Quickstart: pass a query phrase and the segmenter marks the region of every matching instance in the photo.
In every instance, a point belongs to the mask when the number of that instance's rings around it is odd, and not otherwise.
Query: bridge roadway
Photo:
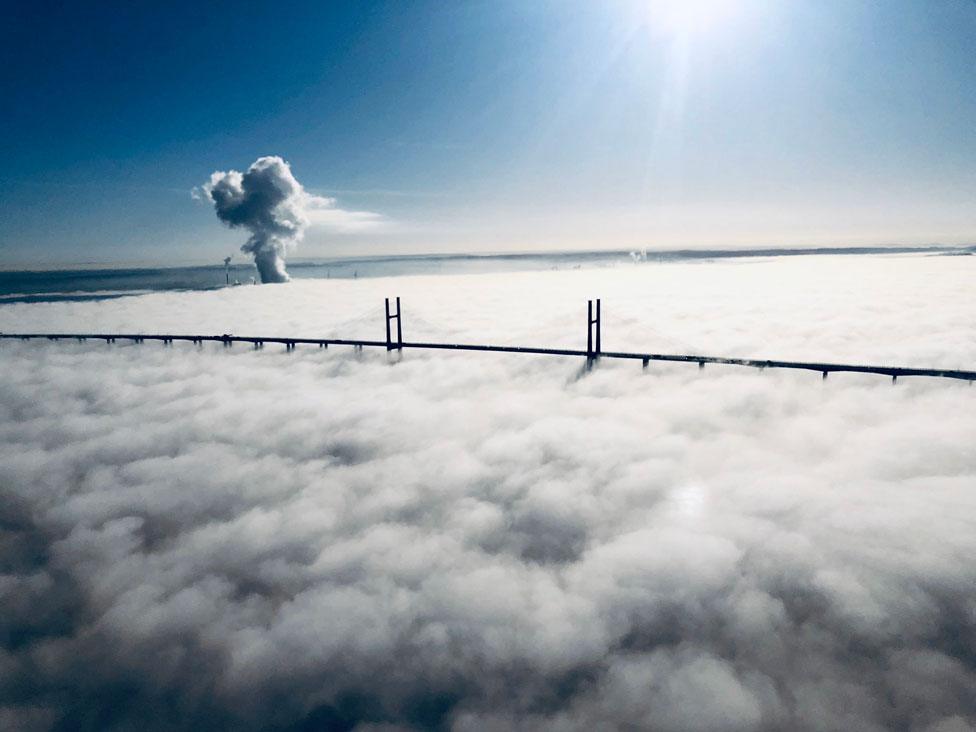
[[[30,333],[0,333],[0,339],[17,340],[46,339],[51,341],[68,340],[103,340],[111,344],[118,340],[126,340],[136,343],[152,340],[168,344],[178,340],[198,344],[205,342],[218,342],[228,346],[234,343],[250,343],[257,349],[268,343],[282,344],[290,351],[297,345],[313,345],[325,348],[332,345],[377,348],[390,350],[411,349],[476,351],[578,357],[591,361],[602,358],[640,360],[645,367],[652,361],[665,362],[697,363],[701,369],[707,364],[732,365],[763,369],[770,368],[804,370],[820,372],[825,379],[828,374],[841,372],[878,374],[888,376],[895,380],[900,376],[922,376],[963,380],[971,382],[976,380],[976,371],[963,370],[776,360],[735,358],[694,355],[604,351],[597,352],[584,350],[522,346],[487,345],[457,343],[391,342],[376,340],[334,339],[258,336],[163,334]]]

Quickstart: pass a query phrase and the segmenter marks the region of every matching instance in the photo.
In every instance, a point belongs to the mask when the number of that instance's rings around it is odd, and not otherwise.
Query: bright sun
[[[660,32],[681,36],[695,35],[712,30],[722,25],[734,15],[739,0],[650,0],[648,7],[649,18],[651,26]]]

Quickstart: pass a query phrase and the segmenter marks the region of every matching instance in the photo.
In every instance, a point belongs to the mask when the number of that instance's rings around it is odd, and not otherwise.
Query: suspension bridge
[[[787,369],[819,372],[825,380],[830,373],[863,373],[887,376],[895,381],[900,377],[918,376],[955,379],[973,382],[976,378],[976,371],[949,369],[744,358],[738,358],[704,355],[607,351],[602,350],[601,315],[601,300],[589,300],[587,310],[587,345],[585,350],[526,346],[404,341],[403,334],[400,299],[396,297],[394,311],[388,298],[385,303],[385,340],[371,340],[332,338],[303,338],[297,337],[182,334],[106,333],[0,333],[0,339],[28,341],[42,338],[50,341],[73,340],[81,342],[97,340],[113,343],[120,341],[139,343],[155,341],[168,345],[178,341],[201,345],[206,342],[221,343],[225,348],[243,342],[259,349],[270,343],[283,345],[289,351],[300,345],[327,348],[331,346],[347,346],[357,348],[382,348],[388,351],[402,351],[406,349],[445,350],[529,354],[583,358],[589,366],[601,359],[639,360],[645,368],[652,362],[671,362],[695,364],[701,369],[707,364],[729,365],[761,369]]]

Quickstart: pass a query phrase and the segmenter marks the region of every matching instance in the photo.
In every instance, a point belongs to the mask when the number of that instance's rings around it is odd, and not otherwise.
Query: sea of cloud
[[[976,388],[951,381],[795,372],[602,361],[588,373],[573,359],[495,354],[265,347],[3,341],[0,352],[0,729],[397,729],[908,730],[958,732],[976,724]],[[315,281],[71,303],[10,304],[0,307],[0,331],[153,331],[382,338],[384,296],[402,296],[405,339],[583,347],[586,298],[603,298],[603,348],[968,368],[976,366],[976,258],[970,257],[813,257],[509,274]]]

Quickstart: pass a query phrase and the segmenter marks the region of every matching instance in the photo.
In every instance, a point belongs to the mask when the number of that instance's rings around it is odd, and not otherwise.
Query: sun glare
[[[650,0],[648,10],[651,26],[658,31],[672,35],[697,35],[718,28],[731,19],[736,10],[737,0]]]

